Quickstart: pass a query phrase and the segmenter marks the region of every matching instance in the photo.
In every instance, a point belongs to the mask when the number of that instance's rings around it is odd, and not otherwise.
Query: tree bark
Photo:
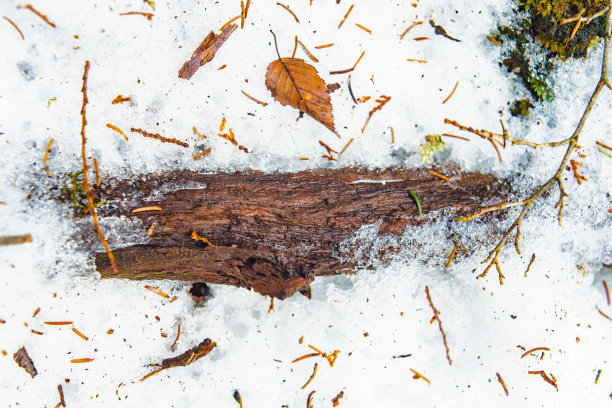
[[[451,177],[448,182],[432,175],[425,169],[397,169],[375,170],[356,168],[309,170],[297,173],[279,173],[265,174],[253,171],[232,173],[204,174],[185,172],[148,176],[145,180],[120,182],[102,191],[102,199],[110,202],[102,217],[123,216],[142,221],[142,237],[153,226],[152,232],[145,242],[112,250],[120,272],[114,275],[106,253],[95,254],[96,267],[104,278],[151,279],[166,279],[231,285],[253,289],[259,293],[282,299],[298,291],[309,296],[311,283],[315,276],[351,273],[356,265],[356,259],[344,258],[340,251],[340,243],[352,237],[363,226],[379,223],[378,233],[401,235],[408,227],[429,221],[419,218],[416,203],[409,193],[411,189],[419,198],[423,214],[447,207],[454,208],[459,215],[474,212],[493,201],[501,200],[508,190],[506,183],[491,175],[479,173],[464,173],[455,168],[446,167],[435,170]],[[162,211],[131,212],[142,207],[161,207]]]

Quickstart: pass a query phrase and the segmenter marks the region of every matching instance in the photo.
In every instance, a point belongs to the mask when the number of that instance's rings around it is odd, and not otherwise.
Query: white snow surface
[[[485,39],[498,22],[511,18],[511,1],[358,1],[342,28],[337,28],[351,2],[288,0],[300,23],[273,0],[252,0],[244,30],[237,29],[212,59],[189,80],[178,79],[177,72],[205,36],[241,12],[239,1],[157,1],[154,11],[144,1],[37,1],[32,4],[58,26],[53,29],[18,1],[1,1],[0,14],[13,20],[26,36],[24,41],[6,19],[0,20],[0,202],[0,236],[32,233],[33,243],[0,248],[0,351],[0,405],[12,407],[54,407],[59,401],[57,385],[62,383],[67,407],[237,407],[231,393],[239,389],[245,407],[302,407],[313,389],[313,407],[330,407],[332,398],[344,391],[339,407],[517,407],[592,407],[609,405],[612,391],[612,324],[595,307],[612,316],[602,283],[612,259],[610,159],[597,151],[596,140],[611,144],[612,92],[604,90],[580,138],[581,171],[589,180],[578,186],[570,170],[564,173],[567,194],[562,227],[556,220],[557,188],[534,205],[522,226],[521,256],[510,242],[500,256],[506,284],[500,287],[494,270],[484,279],[475,280],[493,243],[457,256],[448,270],[444,266],[454,243],[468,243],[484,231],[480,223],[453,224],[453,243],[447,239],[448,213],[425,214],[432,221],[407,231],[402,243],[416,238],[437,252],[400,254],[392,263],[376,262],[352,275],[316,279],[311,301],[299,295],[277,303],[268,315],[269,299],[243,289],[214,285],[214,297],[203,307],[195,307],[186,284],[168,281],[135,282],[100,279],[76,229],[93,231],[91,224],[74,221],[70,209],[44,195],[53,184],[42,167],[45,148],[53,137],[47,168],[56,176],[81,169],[81,88],[84,63],[89,59],[87,153],[100,163],[101,178],[125,178],[177,169],[211,172],[251,168],[269,172],[359,165],[373,168],[421,166],[418,149],[426,134],[464,134],[442,122],[446,116],[467,125],[498,131],[500,117],[514,136],[533,141],[558,141],[571,135],[599,77],[603,45],[596,46],[588,59],[568,62],[555,72],[555,101],[539,104],[527,120],[511,119],[507,102],[529,94],[498,66],[500,49]],[[296,122],[297,110],[274,102],[264,83],[266,67],[277,58],[270,29],[275,31],[281,56],[291,56],[295,34],[321,60],[314,65],[327,83],[339,82],[342,87],[331,95],[339,138],[308,116]],[[527,191],[551,177],[563,156],[564,148],[534,150],[516,145],[502,150],[503,164],[487,141],[465,133],[472,141],[445,138],[446,152],[436,154],[434,160],[511,178],[517,191]],[[206,357],[186,367],[169,369],[141,382],[152,364],[191,348],[209,336],[218,346]],[[329,75],[330,71],[350,68],[363,50],[365,55],[351,76],[355,97],[370,95],[370,100],[354,107],[347,89],[347,75]],[[426,284],[440,313],[453,363],[448,365],[440,333],[424,293]],[[13,361],[12,354],[24,344],[40,373],[33,379]],[[112,247],[119,246],[125,234],[143,235],[146,227],[134,225],[135,231],[118,230],[107,222],[101,224]],[[190,143],[190,149],[149,139],[128,131],[133,126]],[[290,362],[309,352],[308,343],[327,352],[341,350],[333,367],[320,357]],[[249,154],[216,135],[222,116]],[[335,163],[323,158],[319,139],[339,151],[352,137],[354,141]],[[364,227],[356,238],[368,243],[371,253],[387,245]],[[360,131],[375,101],[382,93],[393,98],[373,116],[364,134]],[[435,35],[428,19],[433,19],[461,43]],[[558,390],[530,371],[543,370],[557,379]],[[172,303],[143,287],[153,285],[178,299]],[[211,146],[211,155],[194,162],[191,154]],[[128,11],[154,12],[151,22],[139,15],[119,16]],[[128,133],[128,142],[105,125],[112,123]],[[73,320],[72,326],[48,326],[43,321]],[[520,357],[532,347],[549,347],[547,352]],[[246,98],[241,90],[269,103],[265,108]],[[401,33],[416,20],[425,21],[400,40]],[[118,93],[132,98],[132,102],[111,105]],[[303,390],[315,362],[319,362],[316,378]],[[508,211],[499,228],[509,225],[518,211]],[[182,332],[175,351],[170,350],[180,321]],[[94,358],[90,363],[70,364],[71,358]],[[458,80],[457,91],[447,103],[441,104]],[[510,393],[506,396],[495,373],[503,377]],[[533,253],[537,256],[527,276],[523,275]],[[87,342],[71,332],[73,326],[89,338]],[[411,368],[431,380],[414,380]],[[200,139],[191,131],[194,126],[208,138]],[[319,50],[314,46],[333,42],[334,46]],[[356,26],[355,22],[370,28],[371,35]],[[407,62],[407,58],[424,59],[427,63]],[[296,57],[309,61],[299,48]]]

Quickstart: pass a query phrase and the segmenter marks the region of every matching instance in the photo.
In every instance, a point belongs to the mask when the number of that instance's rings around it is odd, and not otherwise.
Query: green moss
[[[570,58],[586,57],[589,49],[605,34],[605,13],[589,22],[582,22],[574,37],[570,40],[571,34],[575,27],[576,21],[562,24],[563,20],[575,16],[584,10],[582,16],[588,18],[604,10],[607,5],[607,0],[515,0],[522,14],[517,14],[517,19],[512,26],[499,26],[497,32],[492,34],[493,39],[508,45],[502,52],[500,65],[505,66],[509,72],[515,73],[532,95],[535,101],[550,100],[554,97],[549,78],[555,63]],[[533,57],[537,53],[537,60]],[[536,47],[541,47],[539,52]]]
[[[65,185],[61,189],[62,196],[68,201],[75,210],[80,210],[85,208],[88,206],[87,197],[87,192],[83,185],[84,180],[83,175],[83,171],[79,169],[79,171],[69,174],[69,179]],[[105,201],[94,200],[94,207],[98,207],[105,204]]]
[[[511,114],[516,117],[525,117],[529,115],[530,109],[534,107],[531,102],[528,98],[513,101],[510,107]]]
[[[419,152],[421,159],[423,163],[429,163],[433,157],[434,153],[437,151],[444,151],[445,144],[442,140],[440,135],[426,135],[425,138],[426,143],[419,146]]]

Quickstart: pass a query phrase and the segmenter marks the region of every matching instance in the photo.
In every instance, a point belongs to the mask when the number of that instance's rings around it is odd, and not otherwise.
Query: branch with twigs
[[[453,125],[461,129],[478,135],[492,142],[497,138],[501,138],[505,144],[507,140],[514,144],[528,146],[533,148],[567,146],[565,153],[555,173],[529,197],[513,202],[503,203],[483,209],[470,216],[459,218],[458,221],[469,221],[488,213],[502,210],[516,206],[523,206],[519,215],[506,231],[495,248],[489,252],[488,256],[482,263],[488,263],[484,271],[477,278],[485,277],[494,265],[497,270],[500,284],[503,284],[504,277],[499,262],[499,255],[513,232],[516,230],[515,243],[516,250],[520,254],[519,242],[521,234],[522,221],[534,202],[555,185],[559,186],[560,196],[554,208],[558,208],[558,218],[560,226],[565,197],[568,197],[561,178],[572,153],[577,146],[583,129],[594,106],[603,88],[607,86],[612,91],[612,85],[609,75],[609,61],[612,38],[612,0],[610,0],[610,5],[607,11],[606,31],[601,72],[600,77],[576,128],[571,136],[561,141],[545,143],[535,143],[522,140],[509,136],[502,122],[503,133],[499,134],[483,130],[477,130],[463,126],[446,118],[445,123]]]

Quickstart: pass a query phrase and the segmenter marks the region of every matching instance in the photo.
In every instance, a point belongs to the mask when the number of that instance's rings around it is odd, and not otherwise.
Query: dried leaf
[[[190,60],[184,63],[178,74],[179,78],[186,79],[190,79],[200,67],[213,59],[218,50],[238,26],[235,24],[231,24],[224,28],[220,34],[218,35],[211,31],[194,52]]]
[[[300,59],[292,58],[283,58],[270,63],[267,70],[265,83],[275,100],[286,106],[291,106],[310,116],[325,126],[340,137],[335,128],[329,91],[324,81],[313,66]]]

